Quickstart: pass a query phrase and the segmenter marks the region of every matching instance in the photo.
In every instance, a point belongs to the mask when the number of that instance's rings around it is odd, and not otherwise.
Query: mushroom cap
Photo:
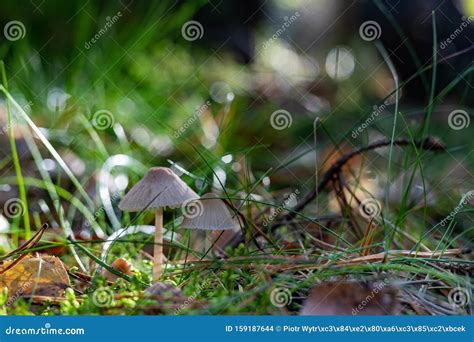
[[[188,215],[184,215],[185,217],[182,224],[183,228],[193,229],[214,230],[226,230],[233,229],[240,226],[238,221],[234,215],[229,210],[221,199],[214,193],[207,193],[194,203],[190,202],[189,206],[195,206],[195,208],[190,209]],[[186,208],[184,208],[185,212]]]
[[[166,207],[174,207],[179,206],[188,201],[199,198],[200,197],[170,169],[165,167],[155,167],[150,169],[144,177],[124,196],[119,204],[119,208],[124,211],[140,211],[150,209],[156,209]]]

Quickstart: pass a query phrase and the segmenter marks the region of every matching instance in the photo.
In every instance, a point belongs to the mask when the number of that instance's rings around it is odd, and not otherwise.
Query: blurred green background
[[[473,102],[472,49],[473,27],[471,21],[445,49],[441,45],[474,14],[470,1],[247,1],[33,1],[2,1],[0,15],[0,26],[4,29],[0,46],[0,57],[5,63],[10,92],[45,134],[54,147],[70,162],[82,185],[93,188],[97,172],[111,155],[125,153],[147,167],[177,162],[196,177],[218,187],[215,175],[237,193],[264,176],[262,187],[269,192],[297,188],[304,194],[314,187],[315,161],[314,150],[314,120],[319,117],[318,139],[319,169],[325,169],[330,151],[345,151],[378,139],[391,137],[396,109],[400,112],[394,137],[419,138],[428,133],[443,139],[450,152],[439,156],[426,155],[425,172],[441,203],[456,204],[461,194],[472,188],[472,126],[457,131],[448,127],[448,113],[460,109],[471,115]],[[377,177],[379,194],[386,186],[387,151],[373,155],[368,173]],[[391,181],[406,171],[417,159],[414,153],[396,150]],[[15,127],[24,174],[37,174],[20,129]],[[2,134],[3,177],[13,176],[7,134]],[[363,39],[360,26],[368,21],[374,21],[379,25],[378,39]],[[278,110],[290,113],[286,128],[274,129],[271,114]],[[120,191],[134,182],[144,171],[136,168],[118,180]],[[20,21],[20,38],[6,39],[6,27],[13,21]],[[401,88],[398,106],[394,96],[395,82],[389,63],[394,67]],[[351,134],[375,112],[377,116],[354,138]],[[188,37],[185,29],[189,23],[197,23],[197,36]],[[106,127],[97,129],[94,115],[103,113]],[[437,46],[437,73],[433,82],[433,45]],[[53,160],[49,166],[54,178],[62,176]],[[3,109],[1,121],[5,127],[6,115]],[[374,108],[379,108],[388,99],[387,105],[377,112]],[[424,186],[417,183],[409,185],[414,188]],[[12,196],[9,187],[5,199]],[[203,185],[198,191],[210,190]]]

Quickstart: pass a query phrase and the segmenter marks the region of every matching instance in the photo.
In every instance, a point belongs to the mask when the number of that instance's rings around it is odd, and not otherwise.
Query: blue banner
[[[167,341],[171,342],[184,341],[188,342],[207,341],[270,341],[274,342],[281,341],[347,341],[351,339],[380,342],[403,341],[431,342],[452,340],[458,342],[474,342],[474,321],[472,316],[442,317],[419,316],[415,317],[397,316],[356,316],[352,317],[334,316],[179,316],[32,316],[25,317],[15,316],[5,316],[0,318],[0,342],[17,341],[115,341]]]

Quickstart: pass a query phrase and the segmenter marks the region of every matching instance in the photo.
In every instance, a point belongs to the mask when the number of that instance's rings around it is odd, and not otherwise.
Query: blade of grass
[[[88,221],[93,229],[95,233],[99,238],[103,238],[105,234],[101,227],[96,223],[93,213],[84,205],[80,199],[76,197],[68,191],[61,187],[54,184],[52,184],[60,198],[70,202],[72,206],[76,207],[79,211]],[[48,185],[46,185],[44,180],[30,177],[25,177],[24,181],[26,185],[35,187],[47,190]],[[5,177],[1,180],[6,184],[17,184],[16,178]]]
[[[414,47],[410,40],[406,37],[399,24],[384,4],[379,0],[375,1],[376,5],[388,20],[402,41],[402,42],[406,47],[418,70],[423,67]],[[425,76],[426,75],[421,74],[421,79],[424,87],[428,92],[428,81]]]
[[[25,233],[24,236],[26,240],[30,239],[31,235],[31,230],[29,213],[27,200],[25,186],[23,179],[21,167],[17,150],[14,136],[10,102],[8,96],[6,96],[7,119],[8,121],[8,132],[12,157],[15,171],[18,181],[18,186],[20,198],[23,208],[23,220]],[[3,61],[0,61],[0,66],[2,75],[3,87],[8,90],[8,82],[6,74],[5,65]],[[18,236],[14,236],[14,241],[18,242]]]
[[[388,158],[387,175],[387,179],[385,189],[385,207],[389,209],[389,199],[391,179],[392,164],[393,150],[393,145],[395,138],[399,105],[399,81],[397,73],[393,64],[387,52],[381,43],[377,42],[376,46],[379,51],[387,64],[394,80],[396,90],[395,95],[395,101],[394,116],[392,125],[392,129],[389,150]],[[390,239],[386,239],[386,244],[385,248],[386,250],[390,249],[390,245],[391,243]]]
[[[43,159],[40,152],[33,139],[30,133],[26,128],[22,126],[23,135],[31,153],[32,153],[33,158],[45,185],[48,193],[51,199],[55,205],[56,211],[59,217],[61,227],[63,227],[64,231],[66,237],[73,234],[72,232],[69,221],[65,219],[63,215],[64,211],[60,202],[59,197],[53,184],[53,182],[48,172],[42,166]],[[75,246],[70,246],[71,252],[75,258],[78,264],[83,271],[87,271],[86,270],[73,247]]]
[[[45,146],[58,163],[68,176],[79,192],[90,206],[93,207],[94,203],[67,165],[45,136],[28,115],[14,99],[8,91],[3,85],[0,85],[0,89],[6,96],[14,105],[23,118],[28,124]]]
[[[100,155],[102,159],[102,160],[106,160],[109,156],[109,155],[104,144],[94,128],[90,122],[85,116],[84,114],[80,113],[79,114],[79,119],[92,139],[93,142],[95,143],[96,149]]]
[[[432,19],[433,41],[433,46],[432,63],[433,67],[432,74],[431,91],[430,89],[429,103],[427,111],[424,120],[422,129],[423,131],[422,138],[426,137],[429,133],[429,129],[433,110],[434,104],[433,106],[433,102],[436,86],[437,64],[437,43],[438,45],[437,39],[436,18],[434,10],[432,13]]]
[[[101,260],[100,258],[96,256],[80,243],[76,243],[75,241],[70,240],[70,242],[79,248],[88,257],[111,273],[120,277],[130,282],[132,280],[131,277],[117,270]],[[148,285],[140,281],[139,282],[144,286],[148,286]]]

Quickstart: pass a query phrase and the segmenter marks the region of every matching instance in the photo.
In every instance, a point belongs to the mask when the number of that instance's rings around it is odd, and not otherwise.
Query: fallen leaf
[[[396,313],[398,304],[396,296],[397,292],[395,288],[382,281],[373,283],[343,281],[341,282],[330,282],[319,284],[313,287],[309,296],[300,312],[300,315],[392,315]]]
[[[34,295],[38,295],[59,297],[63,296],[66,288],[70,287],[70,283],[68,275],[63,263],[60,259],[54,256],[46,255],[38,255],[37,257],[27,256],[9,269],[14,260],[4,261],[0,264],[0,288],[8,288],[8,295],[10,303],[23,296]]]

